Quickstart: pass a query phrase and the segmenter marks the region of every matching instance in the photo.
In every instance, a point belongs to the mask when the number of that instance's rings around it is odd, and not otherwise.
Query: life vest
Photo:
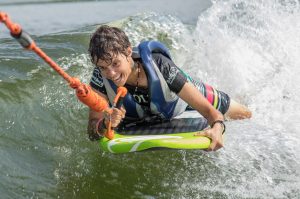
[[[155,115],[160,117],[162,119],[170,119],[180,114],[186,110],[187,104],[173,92],[169,88],[164,78],[155,62],[152,58],[152,53],[157,52],[161,53],[165,56],[171,59],[170,55],[167,48],[162,44],[156,41],[147,41],[140,43],[138,47],[133,49],[133,58],[141,58],[143,65],[145,71],[148,79],[148,85],[150,105],[150,109],[151,115]],[[149,116],[149,113],[146,113],[142,106],[138,104],[129,92],[124,98],[123,105],[126,110],[126,117],[142,119]],[[117,86],[110,80],[103,78],[104,83],[110,103],[112,104],[114,98],[116,94]]]

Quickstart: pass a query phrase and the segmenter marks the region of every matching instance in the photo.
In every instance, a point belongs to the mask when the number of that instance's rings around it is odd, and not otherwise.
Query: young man
[[[165,46],[158,42],[153,41],[140,43],[138,50],[133,49],[126,34],[121,30],[117,28],[104,25],[97,29],[90,41],[89,51],[92,62],[96,65],[90,84],[95,91],[109,102],[112,103],[117,87],[124,86],[129,90],[124,100],[124,106],[120,109],[114,108],[111,117],[112,127],[117,127],[123,119],[138,120],[149,118],[158,118],[164,120],[169,120],[185,111],[188,107],[197,111],[206,118],[211,127],[198,135],[206,136],[211,138],[212,142],[208,150],[217,150],[223,146],[223,139],[222,135],[225,130],[224,117],[232,119],[251,118],[251,112],[244,106],[230,99],[228,95],[223,92],[215,90],[210,86],[203,83],[195,81],[174,64]],[[104,124],[106,119],[102,113],[96,112],[90,109],[88,131],[90,140],[95,140],[101,137],[101,132],[105,127],[96,124]]]

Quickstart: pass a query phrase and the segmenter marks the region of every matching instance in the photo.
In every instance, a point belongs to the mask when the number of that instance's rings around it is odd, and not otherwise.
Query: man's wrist
[[[211,128],[212,128],[217,124],[221,125],[223,129],[222,134],[224,134],[226,129],[226,127],[224,121],[221,120],[217,120],[215,121],[211,124]]]
[[[105,131],[101,130],[103,129],[102,125],[99,126],[99,122],[100,122],[102,121],[97,119],[93,119],[89,121],[88,130],[88,135],[90,140],[93,141],[101,139],[103,136]]]

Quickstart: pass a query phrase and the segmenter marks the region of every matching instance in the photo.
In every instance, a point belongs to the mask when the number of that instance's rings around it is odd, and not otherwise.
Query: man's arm
[[[88,126],[87,131],[89,138],[91,141],[98,140],[103,136],[99,134],[99,131],[102,129],[97,129],[97,123],[103,119],[103,117],[104,117],[102,112],[97,112],[91,109],[89,111],[89,115]],[[107,96],[94,89],[93,89],[97,94],[104,98],[107,102],[108,104],[108,100]]]
[[[223,115],[210,104],[207,100],[198,90],[194,85],[188,82],[184,84],[184,85],[180,92],[179,91],[178,96],[186,102],[193,108],[196,110],[207,119],[210,125],[211,125],[216,121],[223,121],[224,119]],[[222,147],[223,147],[223,140],[222,133],[224,130],[225,126],[224,126],[220,123],[215,123],[212,128],[204,131],[204,132],[197,134],[198,135],[206,136],[211,138],[212,142],[208,150],[217,150]]]

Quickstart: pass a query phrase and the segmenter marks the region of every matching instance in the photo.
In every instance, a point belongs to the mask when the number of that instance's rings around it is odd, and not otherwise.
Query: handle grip
[[[115,98],[113,103],[116,108],[120,109],[123,104],[124,98],[125,97],[127,93],[127,89],[124,87],[119,87],[117,91],[117,94]],[[107,131],[105,135],[105,137],[106,137],[111,140],[112,139],[114,138],[114,129],[115,128],[111,127],[111,121],[110,121],[107,127]]]
[[[124,99],[124,97],[119,97],[119,100],[117,101],[116,108],[120,109],[122,107]]]

